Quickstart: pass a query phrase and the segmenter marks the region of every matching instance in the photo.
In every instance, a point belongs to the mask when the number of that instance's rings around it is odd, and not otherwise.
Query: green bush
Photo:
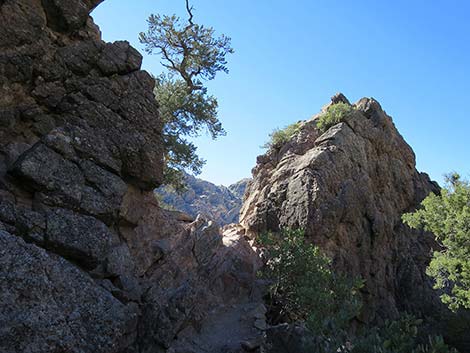
[[[353,353],[458,353],[456,350],[448,346],[440,336],[429,337],[427,344],[417,344],[418,329],[423,320],[414,318],[412,315],[404,314],[401,318],[395,321],[387,321],[383,327],[370,329],[367,334],[359,335],[356,339],[350,352]]]
[[[332,271],[331,266],[331,260],[321,252],[319,248],[305,241],[303,230],[284,230],[279,234],[267,233],[260,236],[259,241],[266,250],[266,264],[261,273],[262,277],[270,281],[268,304],[272,317],[272,323],[304,321],[309,329],[318,337],[323,337],[330,342],[333,337],[338,338],[344,335],[351,319],[359,313],[360,305],[358,290],[361,285],[360,281],[349,279]]]
[[[353,353],[412,353],[413,349],[416,345],[415,340],[418,333],[418,327],[421,323],[421,320],[416,320],[413,316],[405,314],[399,320],[393,321],[387,321],[382,328],[375,327],[369,330],[366,334],[360,335],[356,341],[352,350],[350,351]]]
[[[306,348],[310,353],[457,353],[457,351],[447,346],[440,336],[429,338],[429,344],[418,345],[418,327],[423,321],[405,313],[399,320],[386,322],[383,327],[370,327],[363,332],[351,334],[350,325],[351,319],[357,315],[361,307],[360,297],[358,291],[362,285],[362,281],[349,279],[334,272],[331,267],[331,260],[321,252],[319,248],[305,240],[304,232],[300,230],[284,230],[279,233],[266,233],[259,236],[258,242],[265,252],[265,265],[259,275],[269,283],[269,291],[266,299],[268,307],[268,318],[272,325],[284,322],[304,322],[315,338]]]
[[[355,110],[351,105],[341,102],[328,106],[326,113],[321,114],[317,121],[317,128],[323,133],[327,131],[331,127],[343,121],[349,115]]]
[[[433,257],[427,270],[427,274],[435,279],[435,288],[445,290],[441,297],[442,301],[448,305],[450,309],[455,311],[461,307],[470,309],[470,182],[461,180],[459,174],[454,174],[447,177],[447,186],[441,190],[440,195],[431,194],[422,201],[420,209],[413,213],[403,214],[403,221],[413,228],[422,228],[433,233],[438,241],[442,246],[442,250],[434,252]]]
[[[298,122],[291,124],[282,129],[276,129],[269,135],[270,139],[266,144],[261,147],[269,149],[272,148],[279,148],[281,147],[300,131],[301,126],[301,122]]]
[[[429,337],[429,341],[428,344],[420,345],[415,349],[413,353],[458,353],[456,349],[450,347],[446,344],[441,336],[437,336],[433,337]]]

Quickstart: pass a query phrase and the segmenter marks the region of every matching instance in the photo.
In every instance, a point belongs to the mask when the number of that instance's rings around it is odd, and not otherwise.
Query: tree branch
[[[171,64],[169,65],[161,64],[164,66],[168,68],[172,68],[177,71],[179,72],[180,71],[178,67],[174,61],[172,60],[165,47],[161,46],[159,48],[161,51],[165,60],[166,60]]]
[[[193,18],[193,14],[192,13],[193,7],[189,5],[189,0],[186,0],[186,9],[189,15],[189,17],[188,21],[190,25],[189,27],[194,25],[193,21],[192,23]]]

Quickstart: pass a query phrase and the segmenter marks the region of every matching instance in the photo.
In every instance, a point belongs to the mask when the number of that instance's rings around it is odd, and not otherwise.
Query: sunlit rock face
[[[203,321],[212,312],[224,313],[224,305],[257,305],[260,299],[251,299],[258,258],[240,232],[224,238],[218,227],[209,220],[201,218],[192,223],[178,215],[160,209],[152,192],[162,181],[162,127],[153,93],[154,82],[149,74],[140,70],[142,56],[126,42],[105,43],[88,13],[101,1],[17,0],[1,0],[0,8],[0,352],[48,352],[107,353],[160,352],[176,345],[186,352],[193,336],[210,352],[222,350],[220,342],[197,330],[215,324]],[[246,320],[244,336],[232,343],[239,346],[241,339],[261,334]]]
[[[404,226],[401,221],[401,214],[415,209],[429,192],[438,192],[438,185],[426,175],[415,170],[415,154],[396,129],[391,119],[373,98],[363,98],[353,105],[354,112],[342,122],[321,133],[316,126],[320,114],[305,122],[299,134],[283,146],[259,157],[253,172],[253,181],[248,185],[241,213],[240,222],[252,236],[265,231],[277,231],[284,227],[305,229],[307,237],[331,255],[336,269],[365,280],[362,292],[364,303],[362,312],[358,320],[364,323],[382,323],[387,319],[396,318],[400,312],[407,311],[426,316],[438,326],[446,320],[452,319],[452,315],[441,305],[438,296],[425,272],[432,250],[438,248],[430,234],[421,234]],[[468,344],[468,339],[459,331],[447,334],[456,342]],[[340,102],[350,104],[344,96],[340,94],[332,98],[331,105]],[[447,330],[444,323],[440,329]]]
[[[188,174],[184,174],[185,188],[185,192],[178,192],[169,186],[162,186],[156,190],[157,195],[168,208],[183,212],[194,218],[199,214],[203,214],[216,222],[222,226],[233,223],[238,223],[240,210],[245,189],[250,179],[243,179],[227,187],[222,185],[216,185],[210,182],[200,179]]]

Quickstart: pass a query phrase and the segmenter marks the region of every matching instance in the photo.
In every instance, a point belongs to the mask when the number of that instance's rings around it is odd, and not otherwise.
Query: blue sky
[[[223,33],[231,37],[235,53],[229,57],[229,75],[221,74],[208,84],[209,91],[219,99],[219,116],[228,134],[213,142],[207,135],[197,139],[199,154],[208,161],[200,177],[215,183],[227,185],[249,175],[257,156],[264,151],[260,148],[273,128],[282,127],[300,119],[307,119],[319,111],[334,93],[342,92],[353,102],[365,96],[377,99],[394,121],[400,132],[416,152],[418,170],[428,172],[432,178],[440,182],[444,173],[456,171],[470,178],[470,111],[470,0],[428,0],[396,1],[348,0],[303,0],[295,1],[267,0],[192,0],[196,22],[214,27],[219,34]],[[127,40],[142,52],[142,48],[138,41],[138,33],[146,30],[146,19],[151,13],[187,15],[184,11],[184,0],[107,0],[91,14],[102,30],[105,41]],[[142,67],[155,75],[161,72],[158,56],[146,56]]]

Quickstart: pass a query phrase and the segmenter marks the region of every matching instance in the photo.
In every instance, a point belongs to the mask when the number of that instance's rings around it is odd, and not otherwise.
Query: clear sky
[[[400,132],[416,152],[418,170],[428,172],[432,178],[441,182],[443,173],[456,171],[470,178],[470,0],[402,0],[388,1],[366,0],[304,0],[292,1],[270,0],[192,0],[196,22],[214,27],[218,34],[223,33],[231,37],[235,53],[229,57],[229,75],[221,74],[208,84],[209,91],[219,99],[219,116],[228,134],[214,142],[207,135],[196,140],[200,155],[208,161],[200,177],[215,183],[227,185],[249,175],[257,156],[263,151],[260,147],[274,128],[282,127],[300,119],[307,119],[319,111],[334,93],[342,92],[353,102],[365,96],[377,99],[394,121]],[[146,30],[146,18],[152,13],[185,15],[184,0],[107,0],[91,14],[102,30],[105,41],[127,40],[142,52],[137,33]],[[162,72],[158,56],[144,57],[143,68],[154,74]]]

